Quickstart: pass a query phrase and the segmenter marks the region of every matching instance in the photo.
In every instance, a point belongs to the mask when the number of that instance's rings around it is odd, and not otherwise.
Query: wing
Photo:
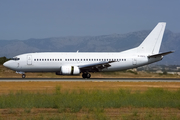
[[[111,66],[112,65],[108,64],[116,61],[105,61],[96,63],[91,64],[81,65],[79,67],[82,73],[83,72],[96,72],[103,71],[101,70],[107,68]]]

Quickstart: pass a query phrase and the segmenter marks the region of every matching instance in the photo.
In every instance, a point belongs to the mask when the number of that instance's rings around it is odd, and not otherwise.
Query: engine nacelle
[[[76,66],[61,66],[60,71],[61,72],[56,72],[56,75],[79,75],[80,73],[80,69]]]

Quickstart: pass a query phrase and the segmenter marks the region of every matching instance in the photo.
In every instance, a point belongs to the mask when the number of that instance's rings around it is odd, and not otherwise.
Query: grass
[[[65,110],[63,111],[69,110],[72,112],[78,112],[84,107],[89,109],[94,108],[103,108],[101,109],[108,108],[133,107],[159,108],[165,108],[167,107],[172,108],[176,108],[180,109],[180,90],[174,91],[170,91],[159,88],[151,88],[142,93],[138,91],[134,91],[133,94],[130,90],[126,90],[120,89],[118,91],[110,90],[106,91],[102,90],[83,90],[83,89],[79,91],[73,90],[75,91],[67,91],[61,92],[61,88],[60,87],[56,87],[55,92],[50,94],[51,93],[30,93],[22,90],[18,92],[15,93],[11,92],[9,94],[3,95],[0,96],[0,107],[1,109],[8,108],[34,108],[32,107],[39,108],[55,108],[61,110],[59,111]]]
[[[0,120],[7,119],[24,119],[22,120],[30,119],[37,120],[56,119],[72,119],[76,120],[81,119],[83,120],[90,119],[90,120],[95,119],[101,120],[112,119],[112,120],[119,119],[125,120],[130,119],[159,119],[159,120],[163,119],[167,120],[172,119],[180,119],[180,90],[179,83],[153,82],[0,82],[0,91],[3,93],[0,93]]]
[[[158,120],[165,119],[175,119],[175,120],[180,118],[180,90],[171,91],[160,88],[149,88],[148,90],[141,92],[137,90],[132,92],[130,89],[108,90],[101,90],[97,89],[93,90],[87,90],[83,89],[70,91],[62,91],[62,87],[58,85],[55,89],[53,93],[46,93],[46,91],[42,93],[32,93],[25,91],[21,90],[17,92],[12,92],[5,94],[0,95],[0,119],[6,119],[1,115],[6,114],[11,118],[13,116],[18,119],[43,119],[41,120],[48,119],[75,119],[73,120],[80,119],[96,119],[100,120],[113,119],[124,119],[122,120],[131,119],[160,119]]]

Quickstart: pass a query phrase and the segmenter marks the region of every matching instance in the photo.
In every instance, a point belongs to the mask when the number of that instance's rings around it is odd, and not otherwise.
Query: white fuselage
[[[60,67],[63,66],[77,66],[95,63],[98,63],[104,61],[116,61],[112,63],[110,63],[111,66],[101,70],[104,71],[115,71],[122,70],[139,67],[140,66],[152,63],[158,61],[162,59],[163,58],[159,57],[155,59],[148,59],[148,57],[144,55],[132,54],[127,54],[127,55],[123,52],[110,52],[104,53],[98,52],[100,53],[94,52],[96,53],[82,52],[67,53],[65,52],[46,52],[42,53],[34,53],[22,54],[15,57],[20,59],[18,60],[11,60],[5,63],[7,67],[8,65],[10,69],[21,72],[56,72],[60,71]]]

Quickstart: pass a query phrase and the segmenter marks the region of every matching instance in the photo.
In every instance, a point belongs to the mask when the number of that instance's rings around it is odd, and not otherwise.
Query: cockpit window
[[[15,60],[16,61],[20,60],[20,58],[14,57],[15,58],[11,58],[11,60]]]

